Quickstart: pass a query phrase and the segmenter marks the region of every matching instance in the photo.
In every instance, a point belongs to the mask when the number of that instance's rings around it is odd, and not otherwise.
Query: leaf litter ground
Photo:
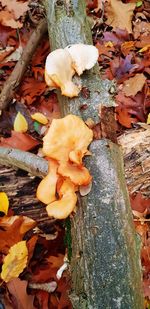
[[[147,121],[150,110],[150,82],[149,78],[150,68],[150,8],[149,1],[141,1],[129,0],[123,1],[87,0],[87,12],[92,25],[93,41],[99,52],[99,64],[102,78],[107,78],[116,82],[116,89],[114,93],[116,104],[115,110],[118,135],[131,128],[136,127],[136,123]],[[28,181],[33,189],[28,200],[36,207],[35,195],[36,185],[40,180],[35,179],[20,170],[21,179],[26,179],[26,183],[13,196],[12,191],[7,192],[10,204],[7,216],[1,217],[0,224],[0,262],[2,267],[3,259],[8,253],[10,248],[17,243],[25,239],[29,253],[26,267],[19,277],[1,286],[0,290],[2,302],[6,308],[53,308],[72,308],[67,294],[70,287],[70,278],[65,270],[60,280],[57,277],[57,271],[63,265],[65,255],[68,250],[65,244],[65,222],[50,222],[44,217],[46,224],[42,223],[34,216],[27,200],[23,201],[22,191],[26,189]],[[46,116],[49,126],[53,118],[60,118],[56,94],[47,89],[44,79],[44,63],[49,51],[48,35],[45,35],[40,45],[37,49],[15,94],[11,105],[0,115],[0,145],[16,148],[27,151],[31,151],[41,156],[42,138],[48,126],[32,119],[31,115],[38,112],[42,113]],[[1,9],[0,18],[1,43],[0,56],[0,73],[1,77],[0,84],[1,89],[17,62],[33,30],[43,15],[43,8],[38,2],[1,0],[0,5]],[[150,282],[149,278],[150,272],[150,240],[149,236],[150,196],[146,200],[140,191],[130,197],[134,216],[136,230],[142,239],[141,259],[143,270],[143,282],[145,297],[145,309],[150,307]],[[24,133],[14,131],[14,121],[18,111],[24,116],[28,124],[28,130]],[[39,288],[35,289],[36,285],[55,281],[58,285],[55,291],[51,293]],[[100,134],[95,126],[94,131],[95,137],[99,138]],[[10,170],[16,175],[16,171]],[[42,208],[41,202],[38,207]],[[17,293],[19,289],[21,293]]]

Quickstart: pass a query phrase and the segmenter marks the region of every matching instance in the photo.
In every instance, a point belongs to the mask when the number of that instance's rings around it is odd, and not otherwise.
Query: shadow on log
[[[92,189],[88,196],[83,198],[79,197],[77,212],[72,220],[72,258],[71,262],[72,282],[72,294],[70,295],[74,309],[81,309],[85,308],[94,309],[130,309],[128,308],[140,309],[144,308],[141,284],[141,274],[139,253],[137,247],[132,217],[124,176],[122,157],[119,146],[107,139],[101,139],[93,142],[90,148],[93,154],[85,163],[93,176],[93,184]],[[86,17],[85,8],[85,4],[83,0],[63,0],[61,1],[49,0],[44,1],[47,14],[49,37],[51,49],[62,48],[70,44],[82,42],[90,45],[92,41],[90,29]],[[98,111],[99,104],[112,107],[113,103],[108,91],[111,85],[110,82],[101,80],[99,74],[98,65],[94,69],[82,75],[82,85],[88,89],[89,93],[89,97],[85,99],[82,95],[82,91],[78,98],[70,99],[62,97],[58,91],[58,97],[62,116],[71,113],[78,115],[84,119],[91,118],[97,123],[99,122]],[[82,111],[81,107],[85,102],[88,108]]]

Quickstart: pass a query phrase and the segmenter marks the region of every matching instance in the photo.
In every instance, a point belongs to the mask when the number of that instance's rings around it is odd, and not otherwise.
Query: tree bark
[[[149,144],[150,136],[150,130],[148,125],[144,125],[146,126],[138,128],[132,130],[128,130],[122,135],[118,138],[118,141],[122,147],[123,155],[124,159],[125,173],[128,189],[131,194],[136,194],[139,190],[145,197],[149,198],[150,196],[150,159],[149,155],[150,151],[150,142]]]
[[[119,146],[107,139],[103,139],[92,142],[90,149],[93,154],[90,158],[86,160],[86,165],[93,176],[93,184],[91,192],[84,198],[79,196],[77,212],[71,221],[72,229],[72,258],[71,262],[72,284],[72,292],[71,297],[74,309],[84,308],[95,309],[111,308],[115,309],[119,308],[126,309],[132,308],[137,309],[144,307],[141,283],[141,276],[139,252],[136,240],[131,211],[125,182],[122,157]],[[63,0],[59,1],[51,0],[46,0],[45,2],[48,24],[49,37],[51,49],[62,48],[70,44],[82,42],[81,43],[91,44],[92,40],[90,29],[87,21],[84,2],[83,0]],[[95,123],[99,123],[98,109],[100,104],[108,107],[113,105],[113,101],[109,94],[110,82],[101,80],[99,74],[98,66],[81,76],[82,86],[87,88],[89,92],[89,96],[85,99],[81,92],[78,98],[70,99],[62,96],[58,90],[58,97],[62,116],[70,113],[75,114],[85,119],[89,117],[94,119]],[[85,103],[87,107],[85,110],[81,108]]]

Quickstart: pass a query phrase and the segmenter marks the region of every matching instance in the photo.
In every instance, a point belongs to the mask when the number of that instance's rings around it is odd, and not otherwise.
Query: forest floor
[[[10,280],[1,280],[0,291],[0,308],[11,308],[30,309],[35,308],[44,309],[48,308],[53,309],[72,309],[68,294],[71,282],[67,269],[68,264],[67,255],[70,250],[70,242],[66,239],[65,232],[69,227],[70,223],[68,218],[66,221],[49,219],[46,212],[42,212],[43,206],[36,198],[36,189],[40,180],[23,171],[1,166],[0,175],[0,266],[2,271],[4,258],[12,247],[19,242],[25,241],[29,252],[26,267],[17,278]],[[29,42],[31,35],[39,26],[41,20],[45,18],[44,9],[40,1],[0,0],[0,86],[1,91],[0,98],[0,146],[15,148],[42,156],[42,138],[54,118],[59,118],[60,115],[57,98],[55,91],[49,91],[44,79],[44,69],[46,57],[50,52],[48,36],[44,22],[38,33],[39,43],[35,34],[32,42]],[[114,86],[111,90],[116,103],[115,109],[117,132],[118,137],[133,128],[138,130],[141,124],[150,125],[150,2],[146,0],[141,1],[135,0],[126,0],[122,1],[114,0],[87,0],[87,13],[92,30],[93,42],[99,52],[99,65],[102,79],[115,80]],[[143,274],[143,287],[145,298],[145,308],[150,309],[150,196],[146,194],[146,197],[140,189],[130,195],[131,204],[136,231],[142,238],[141,259]],[[28,125],[27,132],[15,131],[14,122],[19,111],[23,115]],[[24,69],[20,65],[12,77],[12,73],[24,51],[26,67]],[[39,120],[31,117],[36,111],[41,113],[47,118],[47,124],[43,124]],[[98,125],[94,127],[94,139],[99,138],[100,131]],[[39,220],[38,214],[32,211],[35,206],[41,215]],[[18,85],[13,88],[12,84],[17,79]],[[82,89],[83,93],[86,99],[86,89]],[[26,48],[27,43],[30,50],[29,55]],[[11,178],[11,185],[7,184]],[[31,44],[35,45],[32,51]],[[8,80],[9,76],[13,80]]]

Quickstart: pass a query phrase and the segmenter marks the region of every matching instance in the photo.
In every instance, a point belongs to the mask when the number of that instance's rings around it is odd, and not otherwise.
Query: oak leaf
[[[8,282],[14,278],[18,277],[21,272],[23,271],[27,264],[28,254],[27,246],[26,245],[26,241],[21,241],[11,247],[8,254],[4,259],[4,262],[2,266],[1,278],[6,282]]]
[[[130,78],[124,82],[123,91],[124,92],[126,96],[134,96],[140,91],[141,91],[145,83],[146,79],[146,78],[143,73],[139,73],[135,75],[136,76]]]
[[[132,25],[131,23],[133,15],[133,12],[135,8],[135,3],[126,3],[126,4],[121,1],[117,0],[109,0],[111,1],[107,4],[106,11],[107,20],[106,23],[111,26],[115,29],[118,28],[122,29],[126,29],[129,33],[132,33]]]

